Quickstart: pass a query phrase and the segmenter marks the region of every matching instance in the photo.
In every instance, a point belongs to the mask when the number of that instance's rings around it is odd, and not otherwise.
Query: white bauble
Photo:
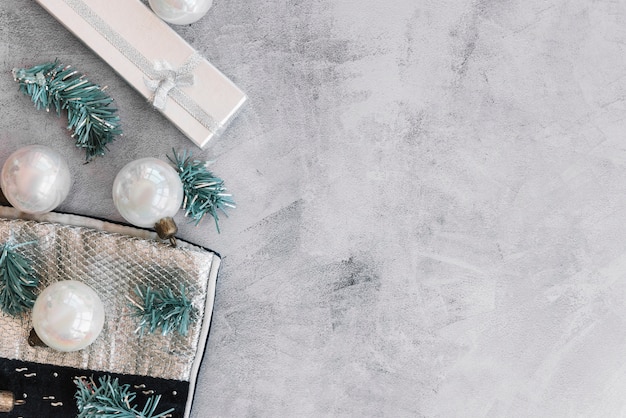
[[[180,208],[183,200],[183,186],[178,174],[170,165],[159,159],[147,157],[129,163],[121,169],[115,178],[112,191],[114,204],[122,216],[133,225],[141,227],[154,227],[156,223],[165,218],[174,216]]]
[[[212,6],[212,0],[149,0],[150,5],[155,14],[165,21],[172,24],[182,25],[194,23],[204,16]]]
[[[38,297],[34,305],[32,313],[33,327],[38,337],[48,346],[56,350],[65,352],[81,350],[96,340],[103,327],[105,316],[103,303],[92,288],[81,282],[70,280],[56,282],[44,289]]]
[[[14,207],[23,212],[34,214],[46,213],[56,208],[67,196],[70,190],[72,182],[70,173],[67,163],[60,153],[48,147],[40,145],[31,145],[19,149],[9,156],[3,166],[0,178],[0,186],[6,198]]]

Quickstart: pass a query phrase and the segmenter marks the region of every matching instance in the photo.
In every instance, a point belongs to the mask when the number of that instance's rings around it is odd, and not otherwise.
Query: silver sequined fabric
[[[39,291],[58,280],[79,280],[92,287],[100,296],[105,306],[106,319],[103,331],[96,341],[84,350],[64,353],[45,347],[30,347],[26,340],[32,327],[30,313],[15,318],[0,312],[0,357],[76,368],[190,381],[195,373],[197,354],[203,347],[208,327],[204,324],[207,299],[209,288],[209,276],[219,262],[218,256],[209,251],[183,243],[175,248],[157,241],[80,226],[20,219],[0,219],[0,245],[11,237],[16,243],[36,241],[17,250],[29,259],[40,278]],[[176,290],[183,283],[194,307],[195,318],[186,337],[175,333],[164,336],[160,334],[146,334],[142,337],[135,333],[137,319],[132,317],[127,296],[133,296],[136,284],[148,285],[154,288],[170,287]]]

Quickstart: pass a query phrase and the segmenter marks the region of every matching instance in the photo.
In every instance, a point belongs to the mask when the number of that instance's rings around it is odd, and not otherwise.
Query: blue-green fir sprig
[[[148,286],[137,286],[134,293],[139,300],[128,297],[133,309],[133,316],[139,318],[139,324],[135,332],[142,335],[147,331],[150,333],[156,333],[159,329],[163,336],[171,332],[175,331],[184,336],[188,334],[189,328],[194,310],[193,306],[186,294],[185,288],[182,284],[179,289],[179,294],[175,294],[170,288],[155,290]]]
[[[117,136],[122,134],[116,109],[111,106],[113,100],[105,93],[103,88],[90,82],[85,76],[79,73],[70,66],[66,66],[56,61],[22,69],[13,69],[13,77],[19,84],[19,90],[30,97],[37,109],[44,109],[49,112],[52,107],[60,115],[62,110],[67,110],[68,122],[67,129],[71,131],[77,147],[85,149],[87,162],[106,153],[107,147]]]
[[[183,208],[185,216],[194,220],[197,226],[206,214],[208,214],[213,217],[218,232],[220,231],[219,224],[218,212],[222,212],[227,217],[226,208],[236,208],[231,194],[227,193],[222,179],[214,175],[207,167],[207,162],[193,159],[191,152],[184,151],[182,155],[173,150],[174,157],[167,156],[175,167],[183,184],[184,192]]]
[[[19,315],[25,311],[32,308],[36,299],[35,291],[39,283],[39,279],[31,265],[30,261],[25,257],[16,251],[16,249],[25,245],[31,244],[35,241],[18,244],[14,244],[11,239],[0,247],[0,309],[7,314],[14,316]]]
[[[77,418],[166,418],[174,409],[172,408],[166,411],[158,413],[156,411],[161,395],[151,396],[147,399],[146,403],[142,409],[133,404],[137,394],[130,389],[130,385],[126,384],[120,384],[118,378],[113,378],[107,375],[99,378],[97,384],[92,377],[88,380],[85,378],[77,378],[73,381],[77,387],[77,391],[75,397],[79,413]]]

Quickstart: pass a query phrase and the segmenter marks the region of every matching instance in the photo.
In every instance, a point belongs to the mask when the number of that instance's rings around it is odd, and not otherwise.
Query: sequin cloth
[[[213,252],[182,242],[175,248],[152,239],[149,232],[92,220],[88,218],[50,214],[42,218],[86,224],[92,223],[96,228],[54,222],[19,219],[8,219],[5,215],[14,213],[9,208],[0,208],[0,244],[11,238],[15,243],[36,241],[32,244],[19,247],[18,251],[32,261],[32,266],[41,279],[38,291],[59,280],[77,280],[91,286],[99,295],[105,306],[106,319],[103,331],[95,342],[85,349],[76,352],[62,353],[46,347],[31,347],[26,340],[32,327],[30,312],[16,319],[0,312],[0,357],[53,365],[186,381],[194,380],[207,336],[213,302],[219,257]],[[186,337],[175,333],[164,336],[159,334],[136,335],[137,319],[131,316],[132,311],[127,296],[133,296],[136,285],[148,285],[155,289],[167,287],[177,290],[182,283],[187,290],[187,295],[194,307],[195,318]],[[135,232],[146,237],[129,236],[126,232]],[[125,233],[110,232],[118,230]]]

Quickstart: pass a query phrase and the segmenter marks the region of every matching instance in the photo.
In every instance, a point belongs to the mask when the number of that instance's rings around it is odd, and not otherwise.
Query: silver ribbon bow
[[[194,76],[192,73],[193,67],[189,61],[178,69],[174,69],[168,61],[156,61],[154,65],[153,72],[150,79],[146,78],[144,80],[146,85],[154,94],[152,102],[155,107],[162,110],[165,109],[167,98],[171,90],[178,87],[190,86],[194,84]]]
[[[154,92],[153,105],[163,111],[168,97],[171,98],[207,129],[213,132],[217,132],[221,129],[221,125],[197,103],[176,87],[181,87],[193,84],[192,70],[203,59],[197,52],[193,53],[186,63],[177,69],[173,69],[170,64],[164,61],[153,62],[147,58],[130,43],[115,31],[82,0],[63,0],[67,4],[105,39],[146,75],[143,82]]]

